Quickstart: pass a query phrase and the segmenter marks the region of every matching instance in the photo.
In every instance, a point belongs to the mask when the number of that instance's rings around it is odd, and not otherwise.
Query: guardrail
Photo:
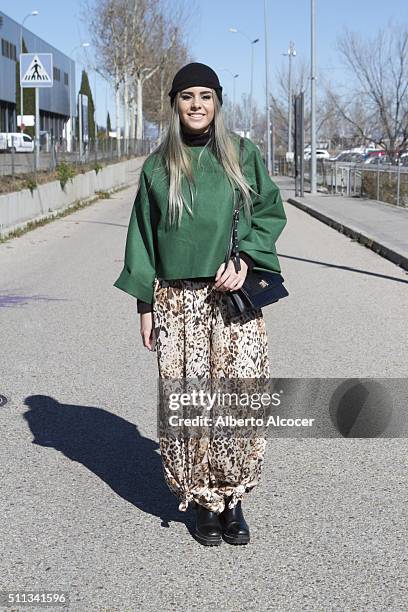
[[[362,197],[376,200],[402,207],[408,207],[408,166],[394,165],[371,164],[346,162],[338,162],[326,160],[317,160],[317,185],[322,189],[326,189],[329,194],[351,197]],[[294,164],[280,158],[275,165],[275,172],[279,174],[294,177]],[[305,162],[306,169],[304,175],[305,184],[310,184],[310,174],[309,163]]]
[[[0,176],[9,176],[13,178],[19,175],[34,174],[39,171],[46,172],[53,172],[62,161],[74,165],[96,164],[100,161],[114,161],[148,155],[156,145],[157,141],[152,139],[134,140],[121,138],[119,146],[116,138],[91,140],[80,147],[77,141],[73,143],[72,150],[68,150],[67,142],[63,140],[45,142],[41,146],[38,167],[36,163],[36,157],[35,152],[19,152],[12,150],[0,150]]]

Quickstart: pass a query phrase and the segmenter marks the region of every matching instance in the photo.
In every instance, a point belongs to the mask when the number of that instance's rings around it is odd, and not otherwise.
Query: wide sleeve
[[[149,197],[148,188],[148,179],[142,167],[138,191],[132,209],[128,229],[125,250],[124,265],[120,275],[113,285],[132,296],[151,304],[153,300],[154,281],[156,274],[154,240],[154,228],[152,224],[152,208],[154,204]]]
[[[287,221],[279,188],[270,177],[257,145],[248,140],[249,150],[244,163],[244,171],[252,186],[259,195],[252,194],[253,208],[250,231],[243,239],[239,240],[239,250],[248,254],[254,262],[254,267],[267,270],[280,272],[280,268],[276,253],[275,244]]]
[[[152,312],[153,310],[153,304],[151,303],[145,302],[139,299],[137,299],[137,312],[143,314],[143,313]]]

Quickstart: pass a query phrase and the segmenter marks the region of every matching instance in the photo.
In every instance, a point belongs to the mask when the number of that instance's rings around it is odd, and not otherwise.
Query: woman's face
[[[178,110],[181,122],[187,132],[199,134],[207,132],[214,117],[214,106],[212,90],[206,87],[195,86],[184,89],[180,92],[180,96],[178,102]]]

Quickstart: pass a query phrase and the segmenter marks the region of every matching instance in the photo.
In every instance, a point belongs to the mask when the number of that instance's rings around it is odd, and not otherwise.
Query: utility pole
[[[268,74],[269,70],[268,57],[268,44],[267,21],[267,0],[264,0],[264,19],[265,41],[265,77],[266,99],[267,126],[267,167],[269,175],[271,175],[271,133],[270,107],[269,102],[269,85]]]
[[[251,42],[251,70],[250,93],[250,97],[249,120],[249,137],[251,140],[252,136],[252,123],[253,119],[252,115],[253,111],[252,112],[253,106],[253,83],[254,61],[254,45],[259,41],[258,37]]]
[[[25,21],[31,16],[37,16],[39,13],[39,11],[35,10],[25,16],[20,27],[20,57],[23,52],[23,29]],[[21,119],[20,124],[20,131],[25,131],[22,127],[24,123],[24,119],[23,98],[23,89],[20,85],[20,115]],[[20,61],[21,63],[21,56]]]
[[[288,52],[281,55],[288,56],[289,60],[288,97],[288,153],[292,152],[292,111],[293,113],[292,104],[292,58],[296,56],[296,51],[294,47],[294,42],[290,40]]]
[[[310,171],[310,194],[313,195],[317,193],[316,182],[316,0],[311,0],[311,148]]]

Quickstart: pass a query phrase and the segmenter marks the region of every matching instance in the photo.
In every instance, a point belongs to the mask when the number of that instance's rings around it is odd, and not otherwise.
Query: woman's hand
[[[150,351],[154,351],[154,338],[153,321],[152,312],[140,313],[140,330],[144,347],[148,348]]]
[[[242,287],[246,277],[248,268],[247,264],[240,258],[241,269],[237,274],[233,261],[230,259],[226,270],[224,261],[216,272],[214,288],[223,291],[236,290]]]

